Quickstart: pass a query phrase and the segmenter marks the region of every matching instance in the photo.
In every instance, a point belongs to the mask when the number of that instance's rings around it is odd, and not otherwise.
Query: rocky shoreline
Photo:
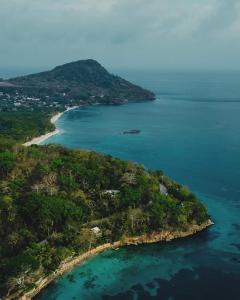
[[[82,254],[70,260],[64,260],[59,267],[55,272],[44,278],[41,278],[35,283],[36,287],[30,291],[21,296],[16,294],[6,297],[5,300],[12,300],[16,299],[23,300],[28,300],[32,299],[57,278],[67,272],[68,272],[76,266],[80,264],[88,259],[105,251],[110,249],[114,249],[125,246],[130,245],[149,244],[163,241],[168,242],[175,239],[187,237],[197,233],[205,229],[214,224],[210,219],[201,225],[191,224],[187,230],[183,231],[168,231],[154,232],[151,234],[146,234],[141,236],[135,237],[127,237],[119,241],[112,243],[108,243],[101,245]]]

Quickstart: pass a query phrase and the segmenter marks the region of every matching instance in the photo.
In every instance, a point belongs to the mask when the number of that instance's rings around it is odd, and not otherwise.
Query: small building
[[[159,189],[160,193],[164,195],[168,195],[168,191],[166,187],[166,186],[161,183],[160,184],[160,185]]]
[[[97,235],[100,234],[101,231],[99,227],[96,226],[96,227],[91,228],[91,231],[95,234]]]
[[[113,196],[117,195],[120,191],[118,190],[107,190],[103,192],[103,194],[108,195],[106,194]]]

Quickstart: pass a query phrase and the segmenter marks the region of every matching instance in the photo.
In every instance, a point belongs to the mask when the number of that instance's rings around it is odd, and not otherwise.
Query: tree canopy
[[[24,147],[15,145],[11,147],[1,147],[0,156],[0,298],[7,293],[30,288],[36,279],[53,271],[63,259],[86,251],[92,247],[108,242],[113,242],[125,236],[136,236],[165,229],[172,230],[188,228],[189,224],[201,224],[209,218],[206,208],[188,189],[172,181],[160,172],[147,171],[143,166],[93,152],[77,150],[70,150],[58,145]],[[90,229],[97,225],[101,231],[100,235],[95,236]],[[164,185],[168,193],[160,193],[160,182]]]

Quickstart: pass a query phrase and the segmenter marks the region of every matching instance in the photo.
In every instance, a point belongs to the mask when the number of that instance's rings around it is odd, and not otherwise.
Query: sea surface
[[[151,102],[137,102],[119,106],[85,106],[66,113],[56,124],[61,132],[44,143],[59,143],[67,146],[94,150],[141,163],[151,169],[162,169],[169,176],[192,189],[208,207],[215,225],[203,232],[192,237],[171,242],[144,246],[133,246],[106,252],[91,259],[54,282],[37,297],[38,300],[58,300],[75,299],[92,300],[96,299],[111,300],[139,299],[186,300],[240,300],[240,72],[175,72],[121,72],[120,75],[155,92],[158,100]],[[138,129],[142,132],[136,135],[122,135],[123,130]]]

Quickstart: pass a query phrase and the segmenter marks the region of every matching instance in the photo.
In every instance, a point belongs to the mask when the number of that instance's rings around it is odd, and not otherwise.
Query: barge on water
[[[124,134],[139,134],[141,131],[137,129],[130,129],[132,130],[127,130],[122,133]]]

